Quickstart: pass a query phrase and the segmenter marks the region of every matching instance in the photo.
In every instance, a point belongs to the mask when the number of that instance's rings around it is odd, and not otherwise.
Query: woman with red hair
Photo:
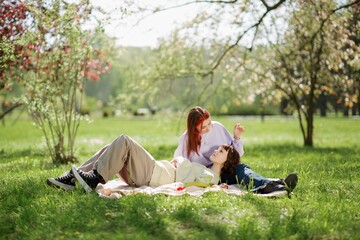
[[[191,161],[200,163],[208,167],[211,165],[210,157],[214,149],[224,143],[231,143],[239,153],[241,157],[244,153],[242,142],[240,138],[245,129],[240,124],[236,124],[233,131],[233,138],[230,134],[220,122],[215,121],[211,121],[210,113],[203,108],[198,106],[191,109],[188,114],[187,121],[187,129],[181,137],[177,148],[173,157],[182,156],[191,160]]]
[[[216,149],[224,143],[228,143],[232,145],[240,155],[240,158],[244,153],[243,144],[241,140],[241,136],[246,129],[238,123],[233,127],[233,137],[220,122],[215,121],[211,121],[210,113],[202,107],[196,106],[189,111],[187,119],[187,129],[180,138],[178,146],[174,153],[174,158],[181,156],[186,158],[193,162],[199,163],[207,167],[211,167],[212,163],[210,157],[214,150]],[[295,188],[298,178],[295,173],[290,174],[284,179],[278,179],[266,178],[256,173],[248,166],[246,164],[240,163],[230,172],[221,174],[221,182],[229,184],[242,184],[248,187],[253,186],[252,191],[260,193],[268,193],[276,191],[287,190],[290,192]]]

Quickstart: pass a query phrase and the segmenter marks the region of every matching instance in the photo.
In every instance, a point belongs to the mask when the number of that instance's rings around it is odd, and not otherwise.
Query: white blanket
[[[124,196],[135,194],[146,194],[150,195],[159,194],[164,194],[174,196],[181,196],[187,194],[193,196],[200,196],[207,192],[224,192],[228,194],[234,195],[241,196],[248,193],[247,191],[242,189],[241,186],[235,185],[224,185],[226,186],[215,185],[208,187],[189,186],[187,187],[181,182],[177,182],[156,187],[144,186],[138,187],[134,187],[127,185],[121,178],[108,181],[106,184],[100,184],[96,187],[96,191],[100,197],[113,198],[120,198]],[[287,195],[287,191],[279,191],[269,194],[254,194],[262,197],[282,197]]]

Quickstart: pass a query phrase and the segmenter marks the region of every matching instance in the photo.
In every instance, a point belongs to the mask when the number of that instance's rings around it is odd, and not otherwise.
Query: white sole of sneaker
[[[74,190],[75,188],[76,187],[71,185],[65,184],[64,184],[58,181],[53,178],[49,178],[47,179],[47,183],[50,187],[51,186],[63,189],[64,190]]]
[[[92,189],[82,178],[79,174],[78,175],[77,168],[74,166],[72,166],[71,169],[73,174],[76,179],[84,189],[87,192],[91,192],[92,190]]]

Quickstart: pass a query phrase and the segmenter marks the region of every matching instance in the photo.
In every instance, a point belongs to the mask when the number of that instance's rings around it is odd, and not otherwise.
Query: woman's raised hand
[[[242,134],[244,133],[245,129],[240,123],[236,123],[233,130],[234,138],[235,140],[239,140]]]

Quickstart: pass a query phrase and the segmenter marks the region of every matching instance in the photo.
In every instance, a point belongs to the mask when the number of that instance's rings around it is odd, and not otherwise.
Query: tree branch
[[[5,116],[6,115],[8,114],[18,107],[19,107],[23,104],[21,103],[16,103],[13,105],[2,113],[1,112],[0,119],[3,119]]]
[[[213,65],[211,69],[213,69],[211,71],[215,70],[220,64],[223,58],[227,55],[230,50],[237,46],[240,41],[248,32],[254,28],[255,28],[255,32],[253,38],[250,49],[251,50],[255,40],[259,25],[261,24],[268,13],[277,8],[282,4],[286,1],[285,0],[281,0],[272,6],[268,6],[268,4],[263,0],[262,1],[262,2],[266,8],[266,12],[264,13],[263,14],[257,22],[248,28],[241,34],[239,35],[234,43],[225,49],[218,59]]]
[[[345,8],[351,7],[351,6],[356,4],[359,3],[360,3],[360,0],[355,0],[357,1],[351,2],[351,3],[340,6],[337,8],[332,10],[333,13],[337,12],[337,11],[342,9]]]
[[[137,25],[142,21],[147,18],[157,13],[169,10],[183,7],[194,4],[204,3],[217,4],[233,4],[237,2],[238,0],[227,1],[219,0],[209,0],[211,1],[203,0],[194,0],[196,1],[191,1],[180,4],[167,7],[161,8],[150,9],[144,8],[139,7],[139,10],[144,11],[150,11],[150,13],[149,14],[142,17],[134,24]]]
[[[210,72],[204,75],[205,76],[206,76],[215,70],[220,64],[223,58],[227,55],[230,50],[237,46],[240,41],[251,29],[255,28],[255,32],[252,41],[250,49],[251,50],[253,46],[259,26],[263,21],[267,14],[273,10],[277,9],[279,6],[285,2],[285,0],[281,0],[272,6],[270,6],[264,1],[266,0],[261,0],[262,4],[266,7],[266,11],[260,18],[257,23],[254,24],[247,29],[241,34],[240,34],[235,42],[224,50],[224,51],[218,59],[213,65]],[[330,17],[333,14],[337,11],[341,9],[347,8],[360,2],[360,0],[359,0],[354,1],[354,2],[340,6],[337,8],[332,10],[331,12],[323,22],[322,22],[320,27],[317,32],[314,33],[313,38],[315,38],[317,34],[321,31],[325,23]]]
[[[220,4],[232,4],[237,2],[238,0],[229,1],[215,0],[205,1],[207,0],[196,0],[198,1],[193,1],[185,2],[185,3],[172,6],[164,8],[158,9],[153,10],[153,13],[155,13],[168,10],[177,8],[182,7],[193,4],[204,3],[208,3],[213,4],[211,3]]]
[[[320,25],[319,29],[314,33],[310,41],[311,42],[313,42],[316,36],[322,31],[325,24],[328,20],[330,17],[331,16],[339,10],[350,7],[355,4],[360,3],[360,0],[357,0],[353,2],[348,4],[342,5],[335,9],[331,10],[329,15],[324,19],[323,20]]]

